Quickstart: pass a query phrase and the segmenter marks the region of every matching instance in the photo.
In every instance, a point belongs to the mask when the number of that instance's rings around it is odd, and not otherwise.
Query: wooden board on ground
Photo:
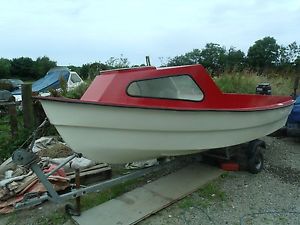
[[[101,224],[120,225],[120,224],[124,225],[135,224],[154,213],[168,206],[178,200],[188,195],[197,190],[201,186],[221,175],[222,171],[217,168],[198,163],[190,165],[173,173],[158,179],[141,187],[135,189],[107,202],[83,212],[81,216],[72,218],[80,225],[97,225]]]

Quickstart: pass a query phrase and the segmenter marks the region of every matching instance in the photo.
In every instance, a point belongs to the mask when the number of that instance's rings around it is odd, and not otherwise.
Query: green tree
[[[116,69],[125,68],[129,68],[130,63],[129,60],[121,55],[121,56],[116,58],[114,57],[110,57],[105,63],[108,67],[110,69]]]
[[[8,78],[10,77],[11,61],[9,59],[1,58],[0,59],[0,78]]]
[[[211,43],[207,43],[205,47],[201,52],[201,58],[200,63],[209,70],[212,74],[212,75],[217,74],[219,74],[225,70],[226,51],[225,47],[221,47],[219,44]]]
[[[295,61],[296,61],[299,56],[300,58],[300,46],[298,46],[296,42],[293,42],[287,46],[280,46],[279,52],[279,56],[278,63],[280,66],[291,66],[295,65]]]
[[[181,55],[179,56],[175,56],[174,58],[170,58],[167,63],[166,66],[173,66],[188,65],[193,64],[191,60],[189,58],[188,59],[186,55]]]
[[[71,65],[67,66],[70,70],[75,72],[81,76],[80,73],[82,67],[78,66]]]
[[[251,68],[255,70],[260,74],[263,73],[264,70],[268,68],[274,68],[277,62],[278,62],[280,46],[277,44],[276,40],[272,37],[265,37],[265,38],[258,40],[249,48],[247,56],[248,63]]]
[[[31,78],[37,79],[42,77],[52,68],[57,66],[57,64],[56,62],[49,59],[49,57],[45,56],[42,57],[38,57],[35,62],[34,60],[33,67],[33,77]]]
[[[97,75],[99,75],[101,70],[105,70],[110,69],[109,66],[100,62],[93,62],[95,63],[87,64],[83,64],[80,70],[80,75],[83,79],[87,79],[89,76],[89,78],[93,78]]]
[[[218,74],[223,71],[224,71],[225,67],[226,51],[226,49],[218,44],[213,43],[210,43],[206,44],[205,48],[201,50],[199,49],[194,49],[190,52],[187,53],[183,55],[177,56],[168,60],[167,65],[168,66],[190,65],[191,64],[201,64],[205,67],[213,74]]]
[[[175,66],[186,65],[197,64],[201,62],[201,50],[197,49],[193,49],[192,51],[185,54],[183,55],[173,57],[175,58],[170,58],[167,63],[166,66]]]
[[[11,77],[17,77],[23,79],[31,79],[35,77],[34,70],[33,71],[34,62],[31,58],[27,57],[21,57],[19,58],[14,58],[11,62],[11,67],[10,69]]]
[[[245,54],[241,50],[237,50],[233,47],[231,47],[228,51],[227,55],[226,56],[226,69],[228,72],[237,71],[242,71],[245,67]]]

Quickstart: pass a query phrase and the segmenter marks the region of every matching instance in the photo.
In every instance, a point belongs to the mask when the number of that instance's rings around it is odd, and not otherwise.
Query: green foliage
[[[62,75],[59,80],[59,82],[61,90],[61,94],[64,95],[67,93],[67,82]]]
[[[86,78],[92,79],[97,75],[99,75],[101,70],[106,70],[110,68],[107,65],[100,62],[93,62],[95,63],[87,64],[83,64],[80,70],[80,73],[79,73],[83,79],[88,79]]]
[[[10,76],[11,62],[10,60],[4,58],[0,58],[0,79],[3,78],[8,78]]]
[[[137,184],[143,181],[139,179],[133,179],[120,184],[116,185],[111,188],[101,192],[102,193],[93,193],[83,196],[81,200],[82,205],[82,209],[85,210],[100,204],[109,200],[117,197],[126,192],[127,192],[137,186]]]
[[[214,199],[216,200],[225,201],[226,199],[226,193],[223,191],[221,189],[217,183],[218,182],[211,182],[206,185],[198,190],[197,192],[200,197],[210,200]]]
[[[266,68],[269,68],[276,64],[277,60],[278,62],[279,52],[280,47],[277,43],[276,40],[272,37],[265,37],[265,38],[258,40],[249,48],[247,58],[248,56],[248,62],[250,67],[254,69],[257,69],[260,75]]]
[[[205,185],[199,189],[196,193],[185,198],[178,203],[179,208],[183,209],[187,209],[191,207],[195,207],[199,206],[202,208],[206,208],[212,204],[218,202],[223,202],[227,200],[228,198],[225,192],[221,189],[219,184],[219,180],[216,180],[212,182]]]
[[[193,200],[191,196],[187,196],[187,197],[181,200],[178,205],[179,207],[179,208],[183,209],[187,209],[191,207],[195,206],[196,203],[194,199]]]
[[[2,58],[0,60],[0,78],[19,78],[23,80],[28,80],[37,79],[45,75],[47,71],[56,66],[56,62],[55,61],[51,61],[47,56],[42,56],[44,57],[39,57],[35,60],[32,59],[28,57],[23,57],[15,58],[11,60]]]
[[[245,67],[245,54],[241,50],[237,50],[233,47],[231,47],[228,51],[227,56],[225,56],[226,60],[226,66],[225,70],[229,72],[236,71],[242,71]]]
[[[78,74],[80,74],[81,68],[80,66],[68,65],[70,66],[67,66],[70,70],[76,72]]]
[[[172,66],[185,65],[196,64],[200,64],[201,62],[201,50],[197,49],[193,49],[192,51],[185,54],[184,55],[176,56],[173,58],[168,60],[166,66]]]
[[[30,78],[38,79],[42,77],[52,68],[57,66],[57,63],[55,61],[51,61],[48,56],[44,56],[42,57],[38,57],[33,63],[33,77]]]
[[[194,64],[201,64],[213,75],[219,75],[225,71],[230,73],[233,72],[241,72],[245,70],[250,70],[259,74],[268,73],[278,73],[278,72],[291,74],[296,72],[300,72],[300,45],[299,47],[295,41],[287,46],[279,46],[273,37],[265,37],[264,39],[258,40],[249,48],[247,57],[243,51],[235,49],[234,47],[230,47],[228,51],[223,47],[215,43],[209,43],[202,49],[195,49],[182,55],[176,56],[167,60],[168,61],[161,66],[174,66]]]
[[[201,64],[214,75],[215,74],[219,74],[224,71],[226,67],[226,62],[228,65],[227,67],[234,69],[235,65],[240,69],[243,64],[244,59],[244,55],[242,51],[231,48],[228,54],[226,53],[226,49],[218,44],[212,43],[208,43],[202,50],[198,49],[193,49],[192,51],[180,56],[176,56],[168,61],[167,66],[185,65],[196,64]]]
[[[70,220],[70,216],[63,211],[57,211],[47,216],[43,216],[39,217],[35,222],[34,220],[34,224],[39,225],[46,225],[44,224],[51,225],[59,225],[64,224],[69,218]]]
[[[11,67],[10,71],[11,75],[15,76],[16,77],[28,79],[35,77],[33,70],[34,62],[31,58],[27,57],[22,57],[18,58],[14,58],[11,62]]]
[[[293,88],[294,77],[285,77],[276,75],[268,76],[258,76],[253,73],[243,73],[245,74],[239,73],[234,73],[232,74],[223,74],[214,79],[216,83],[223,92],[228,93],[240,93],[253,94],[255,93],[256,85],[260,83],[265,82],[270,83],[272,90],[272,95],[291,95]]]
[[[107,60],[105,64],[107,65],[109,69],[114,69],[125,68],[129,68],[129,64],[130,64],[127,58],[123,57],[123,55],[119,56],[121,57],[111,57]]]
[[[15,137],[11,137],[10,135],[10,131],[8,126],[3,126],[1,130],[0,137],[0,149],[1,149],[0,153],[0,157],[1,159],[5,159],[11,156],[11,154],[23,144],[27,139],[30,135],[30,130],[22,128],[19,127],[19,129],[17,134]]]
[[[236,74],[222,74],[222,75],[215,79],[215,81],[221,90],[226,93],[243,93],[254,94],[256,86],[259,82],[259,81],[258,77],[254,75],[252,76],[248,75]]]
[[[63,92],[63,96],[69,98],[76,99],[80,99],[85,92],[87,88],[88,88],[91,83],[91,80],[88,80],[86,81],[75,88],[65,93],[65,95]]]
[[[219,74],[224,71],[225,67],[225,57],[226,49],[218,44],[212,43],[207,43],[205,47],[201,52],[201,64],[209,70],[213,75],[215,74]]]

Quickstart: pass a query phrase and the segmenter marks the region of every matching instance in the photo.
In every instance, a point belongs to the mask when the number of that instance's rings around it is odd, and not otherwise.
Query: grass
[[[23,119],[21,114],[19,114],[17,120],[18,118],[18,131],[16,136],[12,137],[11,134],[9,122],[9,116],[2,116],[0,119],[0,159],[3,160],[11,156],[12,152],[18,148],[29,136],[30,134],[30,130],[24,129],[22,123],[23,125],[22,120]]]
[[[21,114],[19,112],[17,116],[18,124],[18,132],[17,136],[13,137],[11,135],[10,125],[9,122],[10,120],[8,115],[1,115],[0,120],[0,159],[5,159],[8,157],[10,157],[12,152],[17,148],[25,141],[29,134],[29,131],[23,128],[22,127],[23,121],[22,123],[23,118]]]
[[[65,213],[64,213],[57,211],[53,213],[52,212],[49,216],[43,217],[43,216],[39,218],[35,221],[35,224],[40,225],[38,224],[43,225],[45,224],[50,225],[60,225],[65,223],[70,217],[70,216]]]
[[[191,195],[181,200],[178,204],[179,208],[183,209],[187,209],[192,207],[196,207],[198,206],[202,208],[206,208],[212,204],[212,203],[219,202],[223,202],[227,200],[227,197],[225,192],[220,188],[219,183],[219,179],[223,179],[226,177],[222,177],[217,180],[211,182],[205,185],[198,190],[198,191]]]
[[[99,193],[91,193],[82,197],[81,202],[82,210],[86,210],[93,207],[103,203],[119,196],[126,192],[127,192],[140,185],[144,182],[144,178],[138,178],[136,179],[130,180],[112,187],[112,188],[106,190]]]
[[[291,76],[280,76],[276,75],[270,76],[258,76],[255,74],[240,73],[230,74],[225,73],[214,79],[216,83],[223,92],[228,93],[240,93],[253,94],[255,93],[256,85],[260,83],[265,82],[270,83],[272,90],[272,95],[289,95],[293,92],[294,78]]]
[[[192,207],[195,206],[195,200],[191,197],[193,196],[189,196],[181,200],[178,204],[179,208],[183,209],[187,209]]]
[[[46,225],[44,224],[51,225],[59,225],[63,224],[70,219],[70,216],[63,211],[65,210],[58,209],[56,210],[47,212],[44,216],[42,212],[39,212],[40,216],[36,216],[36,215],[31,219],[24,218],[24,221],[20,221],[19,222],[20,218],[17,212],[14,212],[10,214],[10,217],[7,222],[6,225],[12,225],[28,223],[38,225]],[[24,217],[28,217],[30,215],[28,215]]]
[[[213,182],[206,184],[204,187],[200,188],[197,192],[198,196],[204,199],[211,200],[220,201],[224,201],[226,200],[226,196],[225,192],[223,192],[217,182]]]

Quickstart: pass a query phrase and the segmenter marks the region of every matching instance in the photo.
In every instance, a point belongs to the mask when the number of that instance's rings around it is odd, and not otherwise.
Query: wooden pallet
[[[86,185],[95,183],[101,181],[106,180],[111,178],[112,172],[111,168],[108,164],[104,163],[100,163],[102,164],[99,164],[89,168],[81,170],[80,173],[80,183]],[[73,182],[75,181],[75,171],[74,171],[67,173],[67,177]]]

